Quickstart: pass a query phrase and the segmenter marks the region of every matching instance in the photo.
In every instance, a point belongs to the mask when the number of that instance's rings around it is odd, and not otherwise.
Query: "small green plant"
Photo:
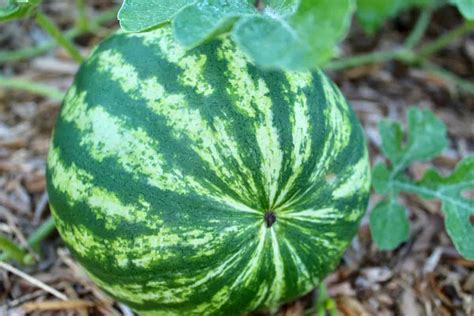
[[[474,189],[474,156],[464,158],[450,175],[445,177],[441,175],[434,169],[428,169],[420,180],[412,180],[405,172],[412,162],[430,160],[439,154],[447,145],[446,129],[442,121],[437,118],[431,111],[414,108],[410,108],[407,118],[408,128],[406,139],[401,126],[398,122],[384,121],[379,124],[379,128],[382,141],[381,149],[390,163],[389,166],[381,162],[377,163],[373,169],[372,183],[375,190],[384,197],[384,201],[379,202],[372,211],[370,218],[370,223],[373,239],[380,248],[388,250],[393,249],[408,238],[409,232],[409,225],[405,208],[397,202],[397,197],[400,192],[414,193],[425,199],[436,199],[441,200],[447,231],[458,251],[465,257],[469,259],[474,259],[474,227],[470,221],[470,216],[474,215],[474,200],[462,195],[469,189]]]

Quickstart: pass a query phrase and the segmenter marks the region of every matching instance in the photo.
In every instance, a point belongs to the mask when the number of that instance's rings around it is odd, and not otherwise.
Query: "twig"
[[[22,278],[32,284],[40,288],[58,298],[65,301],[68,299],[66,296],[55,289],[51,287],[37,279],[25,273],[9,264],[0,261],[0,268],[2,268],[7,271],[12,273]]]
[[[45,53],[58,45],[55,41],[50,41],[40,46],[27,48],[16,51],[0,51],[0,63],[19,60],[24,59],[28,59]],[[114,8],[99,15],[94,19],[90,21],[89,31],[94,32],[100,28],[100,24],[113,20],[116,16],[117,12],[117,8]],[[76,26],[64,34],[64,37],[70,40],[84,33],[84,31],[79,29],[80,28]]]
[[[36,12],[36,21],[60,46],[64,47],[71,57],[78,63],[82,63],[83,59],[79,51],[71,41],[71,40],[67,38],[63,35],[61,30],[54,24],[54,22],[40,11]]]
[[[52,99],[57,101],[61,101],[64,97],[64,93],[52,87],[22,79],[12,78],[7,78],[0,75],[0,87],[3,87],[12,89],[25,91],[44,96]]]
[[[22,305],[21,307],[25,312],[42,311],[52,311],[77,309],[84,308],[93,307],[97,305],[96,303],[89,301],[78,299],[73,300],[61,301],[55,300],[51,300],[39,302],[29,302]]]

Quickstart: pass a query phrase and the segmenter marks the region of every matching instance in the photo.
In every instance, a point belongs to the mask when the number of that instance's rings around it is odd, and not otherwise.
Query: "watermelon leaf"
[[[387,250],[393,249],[403,242],[407,240],[409,236],[409,224],[405,209],[393,199],[389,199],[391,200],[379,202],[372,211],[370,215],[370,223],[372,238],[380,249]]]
[[[457,7],[461,14],[468,20],[474,20],[474,1],[470,0],[450,0],[449,2]]]
[[[302,0],[296,12],[290,16],[281,16],[270,9],[264,10],[264,15],[254,15],[245,17],[237,22],[232,34],[233,38],[242,50],[252,57],[259,65],[269,68],[280,68],[296,70],[312,68],[325,62],[333,56],[336,44],[347,34],[354,5],[352,0],[342,0],[337,2],[330,0]],[[315,34],[317,34],[317,40],[315,40]]]
[[[421,180],[414,184],[403,181],[395,181],[394,185],[401,190],[417,194],[426,199],[440,199],[442,202],[442,208],[445,218],[446,228],[458,251],[465,257],[472,260],[474,259],[474,227],[470,222],[470,216],[474,215],[474,199],[463,196],[463,192],[470,190],[474,190],[474,156],[470,156],[461,161],[451,175],[444,177],[439,174],[436,170],[430,169],[425,173]]]
[[[180,43],[189,48],[197,46],[207,39],[215,35],[229,30],[237,19],[241,16],[247,14],[257,14],[257,9],[254,5],[253,1],[239,1],[231,2],[219,0],[210,0],[208,1],[200,1],[184,7],[178,12],[173,20],[173,28],[175,37]]]
[[[173,1],[165,1],[125,0],[119,14],[119,18],[122,29],[129,32],[137,32],[150,30],[167,22],[172,22],[174,35],[180,44],[189,49],[194,47],[225,32],[231,31],[232,38],[245,53],[261,66],[268,68],[299,70],[314,68],[329,60],[334,54],[336,44],[347,34],[354,7],[354,0],[289,0],[279,1],[275,0],[261,1],[248,0],[242,1],[217,0]],[[316,32],[318,39],[314,39]]]
[[[405,230],[402,218],[402,212],[403,208],[394,201],[398,193],[403,192],[414,193],[425,199],[437,199],[441,200],[447,231],[459,253],[469,259],[474,259],[474,226],[470,222],[474,212],[474,200],[463,196],[464,191],[474,188],[474,155],[461,161],[450,176],[443,177],[434,169],[428,170],[420,180],[415,182],[404,174],[405,169],[414,161],[431,159],[440,153],[447,144],[446,127],[431,111],[414,108],[410,108],[407,115],[408,123],[408,129],[407,142],[403,144],[404,136],[401,125],[396,122],[384,121],[379,124],[379,128],[382,140],[381,150],[391,162],[390,168],[380,162],[375,165],[372,171],[373,178],[372,183],[377,193],[390,197],[389,202],[381,202],[372,211],[370,222],[371,229],[375,243],[382,249],[392,249],[405,239],[401,238]]]
[[[432,112],[426,109],[422,110],[414,107],[410,107],[407,117],[408,121],[408,130],[407,143],[403,145],[403,133],[400,124],[395,122],[384,121],[379,124],[379,128],[382,139],[382,152],[392,161],[392,173],[395,175],[402,171],[411,163],[418,160],[428,160],[438,155],[447,146],[446,129],[444,123],[435,116]]]
[[[118,18],[122,29],[128,32],[139,32],[147,30],[164,23],[168,22],[177,14],[179,10],[186,6],[194,3],[194,1],[182,0],[124,0],[121,8],[118,14]]]
[[[9,0],[5,6],[0,7],[0,22],[21,18],[26,16],[30,14],[39,3],[42,0]]]

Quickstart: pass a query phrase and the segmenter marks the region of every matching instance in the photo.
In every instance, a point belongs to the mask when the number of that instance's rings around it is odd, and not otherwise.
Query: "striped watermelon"
[[[284,73],[258,70],[226,37],[206,44],[187,53],[173,41],[169,27],[146,33],[134,34],[117,33],[101,43],[81,68],[65,99],[57,122],[48,157],[48,189],[52,211],[60,234],[77,259],[97,284],[113,296],[143,314],[166,315],[240,314],[246,311],[273,307],[307,293],[336,265],[355,232],[366,207],[370,180],[367,150],[359,122],[336,86],[322,73]]]

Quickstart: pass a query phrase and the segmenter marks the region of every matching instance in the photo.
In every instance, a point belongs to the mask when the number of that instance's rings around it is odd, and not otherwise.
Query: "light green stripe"
[[[184,95],[167,93],[156,77],[145,79],[140,84],[130,85],[131,80],[125,81],[125,78],[132,78],[137,77],[137,72],[132,66],[127,65],[119,53],[105,50],[99,57],[99,71],[110,74],[113,80],[117,81],[122,87],[125,93],[130,93],[144,99],[145,105],[158,115],[164,116],[171,131],[178,138],[184,136],[192,140],[192,148],[217,176],[229,186],[235,188],[235,191],[240,193],[245,201],[251,201],[254,197],[248,189],[248,182],[255,193],[256,187],[250,172],[241,159],[241,155],[236,151],[237,143],[227,131],[224,120],[218,131],[213,131],[197,109],[191,109],[187,103]],[[238,162],[241,169],[249,178],[244,180],[235,174],[226,162],[230,154]],[[238,204],[238,209],[250,212],[259,213],[249,208],[221,192],[219,196],[225,204],[234,206]],[[219,188],[215,187],[215,191],[220,192]],[[202,190],[197,188],[197,193]],[[126,86],[121,82],[127,82]]]
[[[115,194],[93,184],[94,177],[90,174],[74,165],[67,167],[61,162],[60,153],[58,148],[51,147],[49,151],[48,160],[48,164],[51,168],[51,182],[54,188],[59,192],[66,195],[68,203],[72,206],[78,203],[86,203],[95,212],[97,220],[104,220],[107,229],[112,229],[122,222],[127,221],[133,223],[144,223],[147,227],[154,228],[163,222],[157,217],[149,214],[151,211],[151,205],[141,198],[132,205],[123,205]]]

